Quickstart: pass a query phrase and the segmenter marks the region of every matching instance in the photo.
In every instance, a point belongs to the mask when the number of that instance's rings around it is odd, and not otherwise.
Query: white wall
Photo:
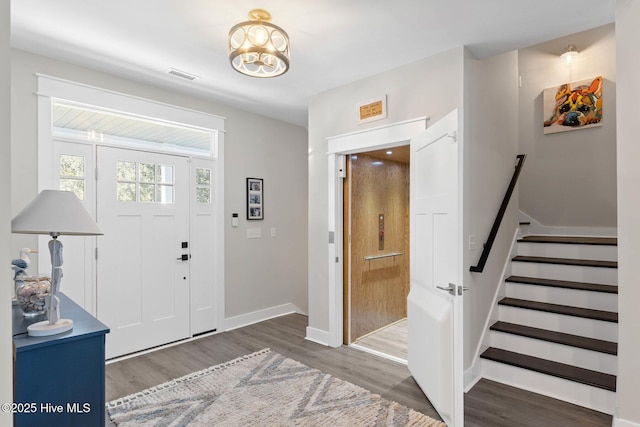
[[[637,103],[640,98],[640,83],[638,79],[638,69],[640,69],[640,26],[640,2],[633,0],[618,0],[616,10],[616,34],[618,95],[617,99],[618,113],[617,120],[618,232],[619,332],[617,394],[617,409],[613,425],[620,427],[640,426],[640,408],[638,394],[640,387],[640,369],[637,364],[640,359],[640,311],[637,306],[640,301],[640,271],[637,266],[640,255],[640,198],[638,194],[638,186],[640,182],[640,169],[637,164],[640,159],[640,146],[637,129],[638,123]]]
[[[311,99],[309,107],[309,203],[309,327],[325,332],[329,330],[328,233],[328,170],[326,138],[351,132],[390,124],[410,119],[427,116],[434,122],[454,109],[462,106],[462,82],[463,48],[458,48],[322,93]],[[357,126],[357,105],[383,94],[387,95],[388,118]]]
[[[468,267],[477,263],[513,174],[517,153],[518,121],[517,111],[518,93],[518,55],[516,51],[478,61],[467,53],[465,60],[465,129],[464,142],[465,146],[464,237],[464,262],[465,268],[464,285],[470,289],[464,294],[465,354],[465,369],[470,367],[478,350],[488,316],[492,308],[495,292],[501,282],[504,264],[517,226],[518,192],[516,188],[502,222],[497,236],[482,274],[468,272]],[[468,242],[471,235],[476,243],[474,250],[469,250]],[[527,158],[524,168],[529,167]]]
[[[41,73],[99,87],[226,117],[225,154],[225,300],[227,317],[290,303],[305,311],[307,307],[306,281],[307,275],[306,237],[307,232],[306,215],[307,190],[306,181],[306,130],[300,127],[248,113],[208,100],[187,95],[14,49],[12,53],[12,187],[12,211],[15,216],[37,193],[36,151],[36,73]],[[245,220],[245,177],[257,177],[265,179],[265,220],[248,224]],[[35,245],[35,238],[16,234],[12,239],[12,253],[17,254],[20,247]],[[260,226],[263,230],[263,239],[249,241],[245,238],[247,226]],[[231,228],[231,212],[238,212],[240,216],[240,228]],[[270,227],[276,227],[277,238],[269,238]]]
[[[522,173],[519,200],[521,210],[545,226],[600,227],[616,227],[616,66],[615,61],[616,51],[614,26],[612,24],[519,50],[519,71],[522,78],[519,106],[519,150],[528,155],[527,164]],[[544,135],[543,129],[542,96],[543,89],[557,86],[563,83],[592,78],[603,75],[603,126],[599,127]],[[558,56],[571,44],[575,45],[580,53],[571,69],[565,66]]]
[[[10,85],[11,81],[10,62],[11,57],[10,44],[10,1],[1,1],[0,6],[0,182],[9,184],[11,177],[11,158],[10,154],[11,138],[10,128],[11,124]],[[13,387],[8,385],[14,383],[9,380],[12,376],[13,364],[12,360],[13,350],[11,330],[11,287],[7,285],[11,282],[11,269],[5,268],[0,275],[2,284],[0,290],[0,376],[3,380],[4,387],[0,387],[0,403],[8,403],[13,401]],[[11,185],[1,185],[0,190],[0,200],[3,200],[3,207],[0,211],[0,260],[4,261],[3,265],[7,265],[6,261],[11,259],[10,242],[10,229],[11,211],[10,207],[11,193]],[[13,417],[11,413],[0,411],[0,425],[7,426],[13,425]]]
[[[226,316],[231,317],[289,302],[305,313],[307,309],[307,136],[306,129],[254,115],[244,120],[227,120],[225,142],[225,209],[227,213],[226,240]],[[247,177],[264,178],[264,221],[246,221],[246,181]],[[246,228],[261,228],[262,239],[246,239]],[[229,227],[232,212],[238,213],[240,226],[236,228]],[[271,237],[271,228],[275,228],[276,238]]]

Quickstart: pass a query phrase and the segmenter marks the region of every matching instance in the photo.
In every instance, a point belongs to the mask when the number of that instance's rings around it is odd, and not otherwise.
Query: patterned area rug
[[[445,427],[445,424],[399,404],[387,400],[364,389],[265,349],[259,352],[236,359],[108,403],[107,409],[112,421],[120,427],[139,426],[320,426],[413,426]]]

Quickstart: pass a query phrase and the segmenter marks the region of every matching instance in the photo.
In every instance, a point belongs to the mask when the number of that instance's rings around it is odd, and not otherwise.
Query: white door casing
[[[337,348],[342,345],[343,337],[343,263],[342,259],[343,237],[343,192],[342,173],[344,165],[344,156],[348,154],[407,145],[413,137],[419,134],[425,129],[427,118],[423,117],[327,138],[328,174],[328,235],[329,239],[328,250],[328,291],[329,327],[327,332],[307,327],[307,339]]]
[[[189,160],[185,157],[98,146],[97,221],[104,234],[98,238],[97,287],[97,318],[110,327],[110,333],[107,337],[106,357],[111,358],[190,337],[189,313],[190,308],[189,265],[189,248],[183,248],[182,242],[189,242]],[[141,164],[170,166],[173,174],[172,185],[173,203],[143,203],[139,201],[118,201],[116,188],[118,184],[117,167],[120,161],[137,165],[138,171]],[[136,193],[140,192],[142,184],[137,182]]]
[[[455,109],[411,141],[411,200],[411,233],[411,281],[408,299],[408,364],[410,372],[445,422],[452,427],[463,426],[463,305],[461,274],[462,269],[459,249],[461,236],[460,207],[461,181],[459,175],[461,144],[458,140],[458,115]],[[443,289],[452,286],[451,293]]]

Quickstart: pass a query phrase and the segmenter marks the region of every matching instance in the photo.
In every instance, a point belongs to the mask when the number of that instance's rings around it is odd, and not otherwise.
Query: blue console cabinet
[[[27,335],[27,328],[29,324],[47,319],[45,315],[26,319],[14,302],[13,311],[14,375],[14,386],[15,406],[14,421],[16,427],[39,426],[92,427],[105,426],[105,334],[109,332],[108,328],[63,294],[59,294],[61,317],[72,319],[74,323],[73,330],[46,337],[31,337]]]

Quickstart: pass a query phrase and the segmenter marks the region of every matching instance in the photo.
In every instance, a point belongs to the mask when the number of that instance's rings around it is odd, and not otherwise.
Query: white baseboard
[[[477,374],[476,364],[474,363],[470,368],[464,371],[464,393],[466,393],[472,389],[475,385],[482,377]]]
[[[305,339],[325,346],[329,346],[329,332],[313,328],[308,326],[306,329],[306,335]]]
[[[613,420],[612,427],[640,427],[640,423],[621,419],[616,415],[613,418]]]
[[[297,308],[294,304],[288,303],[268,308],[240,315],[224,319],[224,331],[228,331],[264,321],[273,318],[294,313],[301,313],[302,311]]]

